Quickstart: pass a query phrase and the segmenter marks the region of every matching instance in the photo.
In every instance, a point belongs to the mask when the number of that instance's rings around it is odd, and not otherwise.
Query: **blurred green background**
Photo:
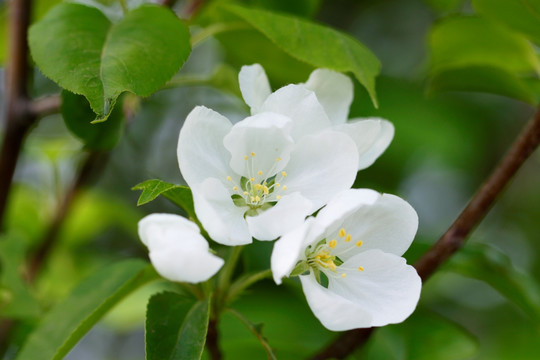
[[[396,194],[410,202],[419,214],[420,226],[414,245],[405,256],[411,264],[446,230],[534,112],[534,107],[524,102],[483,92],[435,92],[429,35],[442,19],[475,12],[470,2],[455,0],[297,0],[291,1],[247,0],[238,2],[307,17],[353,35],[373,51],[382,62],[382,73],[377,79],[379,109],[375,109],[362,86],[355,79],[355,95],[350,117],[382,116],[394,123],[397,132],[391,146],[373,166],[359,173],[354,186]],[[37,314],[66,296],[81,279],[116,260],[136,257],[147,258],[147,251],[137,238],[137,220],[152,212],[176,212],[180,211],[164,198],[137,208],[138,193],[129,189],[151,177],[178,184],[183,183],[176,160],[177,135],[187,114],[195,105],[205,105],[236,121],[248,115],[248,108],[237,95],[236,73],[241,65],[259,62],[267,69],[274,90],[287,83],[305,81],[313,68],[290,57],[253,29],[224,33],[196,47],[172,86],[144,99],[124,96],[125,127],[120,141],[112,151],[100,153],[93,178],[75,200],[61,228],[58,241],[29,295],[39,303]],[[355,359],[537,359],[540,353],[540,298],[537,284],[540,278],[540,155],[537,151],[527,162],[460,254],[425,284],[417,311],[404,323],[379,329],[365,348],[349,357]],[[68,131],[60,114],[42,118],[27,138],[15,175],[5,228],[20,239],[20,254],[36,247],[52,219],[67,188],[71,186],[84,153],[82,143]],[[255,323],[265,323],[263,331],[280,360],[305,358],[337,335],[324,329],[310,313],[298,283],[292,280],[279,287],[268,281],[257,285],[239,300],[235,307]],[[131,295],[91,331],[66,358],[70,360],[103,359],[144,359],[144,318],[147,298],[167,284],[152,284]],[[221,324],[222,344],[226,359],[266,359],[265,351],[247,329],[232,316],[225,315]],[[271,243],[254,243],[243,252],[244,269],[252,270],[268,268]],[[32,93],[36,96],[59,93],[60,89],[36,70],[33,75]],[[221,1],[209,1],[201,7],[193,23],[195,29],[223,15],[213,6]],[[6,4],[0,1],[0,61],[5,61]],[[40,317],[33,314],[16,330],[20,342]],[[34,17],[39,19],[56,1],[38,0]],[[119,10],[115,2],[84,0],[107,9],[112,15]],[[181,14],[191,3],[180,0],[173,8]],[[0,100],[5,98],[0,87]]]

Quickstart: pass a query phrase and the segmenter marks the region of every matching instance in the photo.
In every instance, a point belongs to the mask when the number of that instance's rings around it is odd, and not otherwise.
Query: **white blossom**
[[[337,72],[326,69],[315,69],[305,84],[293,84],[283,87],[272,93],[268,79],[262,67],[258,64],[242,67],[239,76],[240,86],[245,102],[250,106],[252,115],[264,112],[271,112],[285,115],[294,119],[303,108],[295,105],[310,102],[317,102],[323,109],[326,116],[305,117],[295,123],[292,133],[295,138],[324,129],[331,128],[349,135],[356,144],[358,152],[358,170],[368,167],[386,150],[394,135],[394,126],[386,120],[379,118],[354,118],[347,122],[349,111],[353,98],[353,84],[349,77]]]
[[[418,222],[417,214],[409,204],[398,197],[386,194],[382,195],[372,190],[364,189],[351,189],[341,193],[329,202],[315,217],[308,218],[302,226],[283,236],[275,244],[271,259],[271,266],[274,279],[279,285],[285,276],[299,276],[308,303],[316,317],[330,330],[340,331],[358,328],[378,326],[402,322],[413,312],[419,299],[421,287],[421,280],[416,271],[401,256],[409,247],[417,230]]]
[[[138,224],[138,230],[141,241],[148,247],[150,260],[158,273],[165,278],[173,281],[195,283],[205,281],[214,275],[223,266],[224,260],[210,253],[208,243],[200,233],[198,226],[192,222],[180,216],[172,214],[151,214],[140,220]]]

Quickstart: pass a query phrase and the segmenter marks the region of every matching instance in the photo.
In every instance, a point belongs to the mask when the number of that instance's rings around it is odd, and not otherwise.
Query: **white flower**
[[[296,113],[294,117],[268,112],[262,112],[238,122],[233,126],[229,120],[216,112],[201,106],[196,107],[188,116],[180,132],[178,147],[178,161],[183,177],[192,190],[196,214],[211,238],[224,245],[237,245],[250,243],[253,237],[260,240],[272,240],[302,224],[306,216],[320,208],[334,195],[350,187],[356,176],[358,157],[355,144],[350,137],[340,132],[328,129],[298,137],[294,135],[295,127],[326,116],[314,95],[305,101],[294,105]]]
[[[303,117],[295,122],[292,133],[293,137],[297,137],[331,127],[335,130],[345,133],[351,137],[357,145],[358,153],[358,170],[368,167],[383,153],[390,143],[394,134],[394,127],[390,122],[379,118],[357,118],[347,121],[350,106],[353,99],[353,83],[348,77],[340,73],[326,69],[317,69],[313,71],[305,84],[293,84],[283,87],[272,93],[268,79],[262,67],[258,63],[250,66],[243,66],[239,75],[240,88],[245,101],[251,108],[252,115],[264,112],[278,113],[294,119],[303,111],[302,104],[316,102],[318,106],[322,107],[326,116]]]
[[[224,260],[210,253],[208,242],[202,237],[196,224],[180,216],[171,214],[151,214],[140,220],[138,224],[138,232],[143,243],[148,247],[150,260],[158,273],[165,278],[174,281],[196,283],[205,281],[214,275],[222,267]]]
[[[280,285],[283,277],[299,275],[301,283],[309,305],[316,316],[324,326],[333,331],[340,331],[358,328],[378,326],[402,322],[413,312],[419,299],[422,281],[413,267],[407,264],[401,256],[409,247],[417,230],[418,222],[417,214],[407,202],[395,196],[386,194],[382,195],[372,190],[364,189],[350,189],[335,197],[318,213],[317,217],[307,219],[304,225],[285,235],[275,244],[271,259],[271,266],[275,282]]]

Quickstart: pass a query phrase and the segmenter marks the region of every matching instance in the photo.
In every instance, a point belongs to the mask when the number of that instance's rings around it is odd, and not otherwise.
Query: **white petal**
[[[236,206],[231,199],[231,195],[220,181],[214,178],[210,178],[205,180],[202,184],[193,189],[193,195],[196,214],[202,224],[212,239],[217,242],[222,244],[231,246],[247,244],[252,242],[251,236],[248,231],[247,225],[243,216],[247,208],[241,208]]]
[[[223,139],[233,126],[228,119],[216,112],[203,106],[197,106],[190,113],[186,119],[180,133],[177,151],[179,166],[183,176],[187,183],[192,187],[209,177],[213,177],[225,179],[229,175],[230,171],[229,165],[230,155],[223,145]]]
[[[294,145],[290,134],[292,123],[290,119],[280,114],[268,113],[261,113],[256,115],[249,117],[235,124],[231,130],[225,137],[223,141],[225,148],[231,153],[230,167],[238,174],[247,177],[253,176],[257,179],[257,174],[260,170],[262,173],[260,180],[273,176],[285,166],[289,160],[290,153]]]
[[[292,84],[279,89],[270,95],[261,107],[260,111],[278,113],[286,116],[293,120],[292,137],[296,140],[307,134],[315,133],[319,131],[330,127],[331,123],[322,106],[319,102],[314,92],[307,89],[301,85],[296,85]]]
[[[373,321],[370,312],[349,299],[342,297],[317,283],[313,275],[308,275],[299,277],[308,303],[314,314],[327,329],[334,331],[342,331],[357,328],[370,327]]]
[[[414,238],[418,227],[418,217],[416,212],[411,205],[402,199],[396,196],[388,194],[383,194],[376,202],[371,205],[366,205],[358,208],[355,212],[350,214],[343,222],[343,226],[352,236],[354,242],[360,240],[364,243],[356,252],[372,249],[377,249],[400,256],[408,249]],[[354,252],[344,255],[345,258],[352,256]]]
[[[267,210],[256,216],[247,216],[246,219],[251,235],[258,240],[273,240],[299,226],[304,222],[305,218],[309,215],[313,205],[310,201],[297,192],[283,197],[275,206]]]
[[[286,234],[276,241],[271,256],[271,268],[274,280],[278,285],[282,283],[282,278],[289,275],[298,261],[304,259],[303,252],[305,248],[304,244],[310,231],[310,227],[313,221],[313,218],[308,218],[303,224],[292,231]]]
[[[314,91],[319,101],[324,108],[332,124],[336,125],[345,123],[348,117],[349,109],[353,99],[353,84],[350,78],[340,73],[327,69],[315,69],[311,74],[305,85],[306,89]]]
[[[394,134],[394,128],[392,124],[384,119],[373,118],[364,120],[358,119],[354,119],[347,123],[335,127],[334,129],[348,134],[355,141],[359,155],[358,170],[369,167],[386,149],[392,141]]]
[[[377,250],[371,250],[359,254],[343,263],[339,269],[350,268],[346,273],[346,277],[340,277],[330,278],[328,290],[333,292],[344,298],[357,304],[354,309],[343,309],[349,313],[354,313],[358,307],[372,316],[371,322],[361,326],[383,326],[388,324],[399,323],[405,320],[414,310],[419,300],[421,289],[421,280],[414,268],[406,263],[404,258]],[[350,322],[343,322],[341,331],[359,326]],[[361,266],[363,271],[357,269]]]
[[[269,82],[264,70],[260,64],[254,64],[249,66],[243,66],[239,73],[239,82],[241,93],[246,103],[250,106],[252,115],[258,113],[260,108],[267,97],[271,94],[271,90]]]
[[[163,277],[173,281],[196,283],[204,281],[212,276],[223,266],[224,260],[210,253],[207,241],[200,235],[198,227],[193,223],[177,215],[169,214],[152,214],[142,219],[139,223],[139,233],[143,242],[148,246],[150,259],[157,272]]]
[[[316,219],[316,223],[320,226],[325,228],[327,234],[334,232],[338,229],[341,228],[344,221],[348,216],[356,211],[363,206],[374,204],[381,196],[381,194],[371,189],[348,189],[341,192],[335,196],[328,202],[326,206],[321,209],[317,215]]]
[[[289,192],[299,191],[303,196],[314,203],[313,212],[324,205],[335,195],[342,191],[351,187],[355,179],[358,159],[358,154],[354,143],[349,136],[339,132],[328,130],[312,135],[306,136],[300,139],[291,154],[291,158],[285,169],[288,177],[280,181],[287,186]]]

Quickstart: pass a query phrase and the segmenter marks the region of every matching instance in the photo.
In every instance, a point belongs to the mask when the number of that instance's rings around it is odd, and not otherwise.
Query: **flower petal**
[[[346,133],[355,141],[359,155],[358,170],[369,167],[386,149],[392,140],[394,135],[394,127],[391,123],[383,119],[372,118],[363,120],[359,119],[353,120],[347,123],[336,126],[334,129]]]
[[[247,244],[252,242],[251,235],[249,234],[246,222],[243,216],[247,208],[237,207],[233,202],[231,195],[220,181],[214,178],[209,178],[195,188],[193,188],[193,194],[195,209],[197,215],[200,221],[212,239],[217,242],[222,244],[231,246]]]
[[[171,214],[152,214],[142,219],[139,223],[139,233],[142,241],[148,246],[150,259],[157,272],[163,277],[173,281],[196,283],[205,281],[214,275],[223,266],[224,260],[210,253],[208,243],[200,234],[197,225],[180,216]]]
[[[356,313],[359,309],[370,314],[371,322],[361,324],[361,327],[382,326],[404,321],[414,310],[419,300],[421,289],[421,280],[414,268],[406,263],[404,258],[377,250],[371,250],[359,254],[341,264],[340,269],[350,269],[344,278],[340,277],[330,278],[328,290],[356,304],[354,309],[342,309],[348,314]],[[360,325],[345,321],[341,323],[334,323],[336,328],[341,325],[341,330],[351,329]],[[362,271],[357,270],[361,267]]]
[[[305,276],[299,276],[301,284],[309,306],[314,314],[327,329],[334,331],[342,331],[356,328],[369,327],[373,321],[372,316],[368,311],[350,299],[342,297],[330,290],[325,288],[318,283],[312,274]]]
[[[314,92],[310,91],[301,85],[290,84],[277,90],[268,97],[260,109],[261,112],[270,112],[282,114],[292,119],[293,125],[291,135],[296,140],[307,134],[315,133],[319,131],[330,127],[331,123],[322,106],[319,102]]]
[[[358,252],[373,249],[379,249],[385,252],[400,256],[408,249],[414,238],[418,227],[418,217],[416,211],[404,200],[396,196],[388,194],[383,194],[375,203],[359,207],[358,210],[348,216],[343,222],[343,226],[347,232],[351,234],[354,241],[362,240],[362,245],[357,251],[353,251],[343,255],[346,259]],[[337,247],[335,251],[340,251]]]
[[[304,221],[306,216],[310,214],[313,204],[307,199],[303,197],[300,193],[297,192],[283,197],[275,206],[267,210],[256,216],[247,216],[246,219],[251,235],[258,240],[273,240],[301,225]]]
[[[292,231],[286,234],[276,241],[271,256],[271,268],[274,280],[278,285],[282,283],[282,278],[289,275],[299,260],[304,259],[303,252],[305,248],[304,245],[310,231],[310,228],[313,222],[313,218],[308,218],[303,224]]]
[[[327,69],[315,69],[311,74],[304,86],[308,89],[314,92],[329,118],[332,124],[337,125],[345,123],[348,117],[349,109],[353,99],[353,84],[349,77],[337,72]]]
[[[259,110],[263,103],[271,93],[271,90],[269,82],[265,72],[261,65],[257,64],[254,64],[249,66],[242,66],[242,67],[239,73],[239,83],[241,92],[244,99],[251,109],[251,114],[255,114],[259,112]]]
[[[273,176],[285,166],[289,160],[290,153],[294,145],[290,134],[292,123],[290,119],[280,114],[266,113],[262,113],[249,117],[235,124],[229,133],[224,137],[223,141],[225,148],[231,153],[230,167],[238,174],[247,177],[255,176],[260,176],[260,180]],[[256,175],[260,171],[262,175]]]
[[[291,154],[291,158],[285,169],[287,174],[286,180],[282,180],[290,193],[298,191],[306,198],[313,202],[312,212],[324,205],[336,194],[351,187],[355,179],[358,159],[358,154],[354,143],[349,136],[342,133],[330,130],[326,130],[313,135],[302,137],[298,142]]]
[[[229,164],[230,155],[223,145],[223,139],[233,126],[228,119],[216,112],[203,106],[196,106],[187,117],[180,133],[177,151],[179,166],[183,176],[188,185],[192,187],[196,184],[200,184],[206,178],[213,177],[225,179],[230,171]]]

